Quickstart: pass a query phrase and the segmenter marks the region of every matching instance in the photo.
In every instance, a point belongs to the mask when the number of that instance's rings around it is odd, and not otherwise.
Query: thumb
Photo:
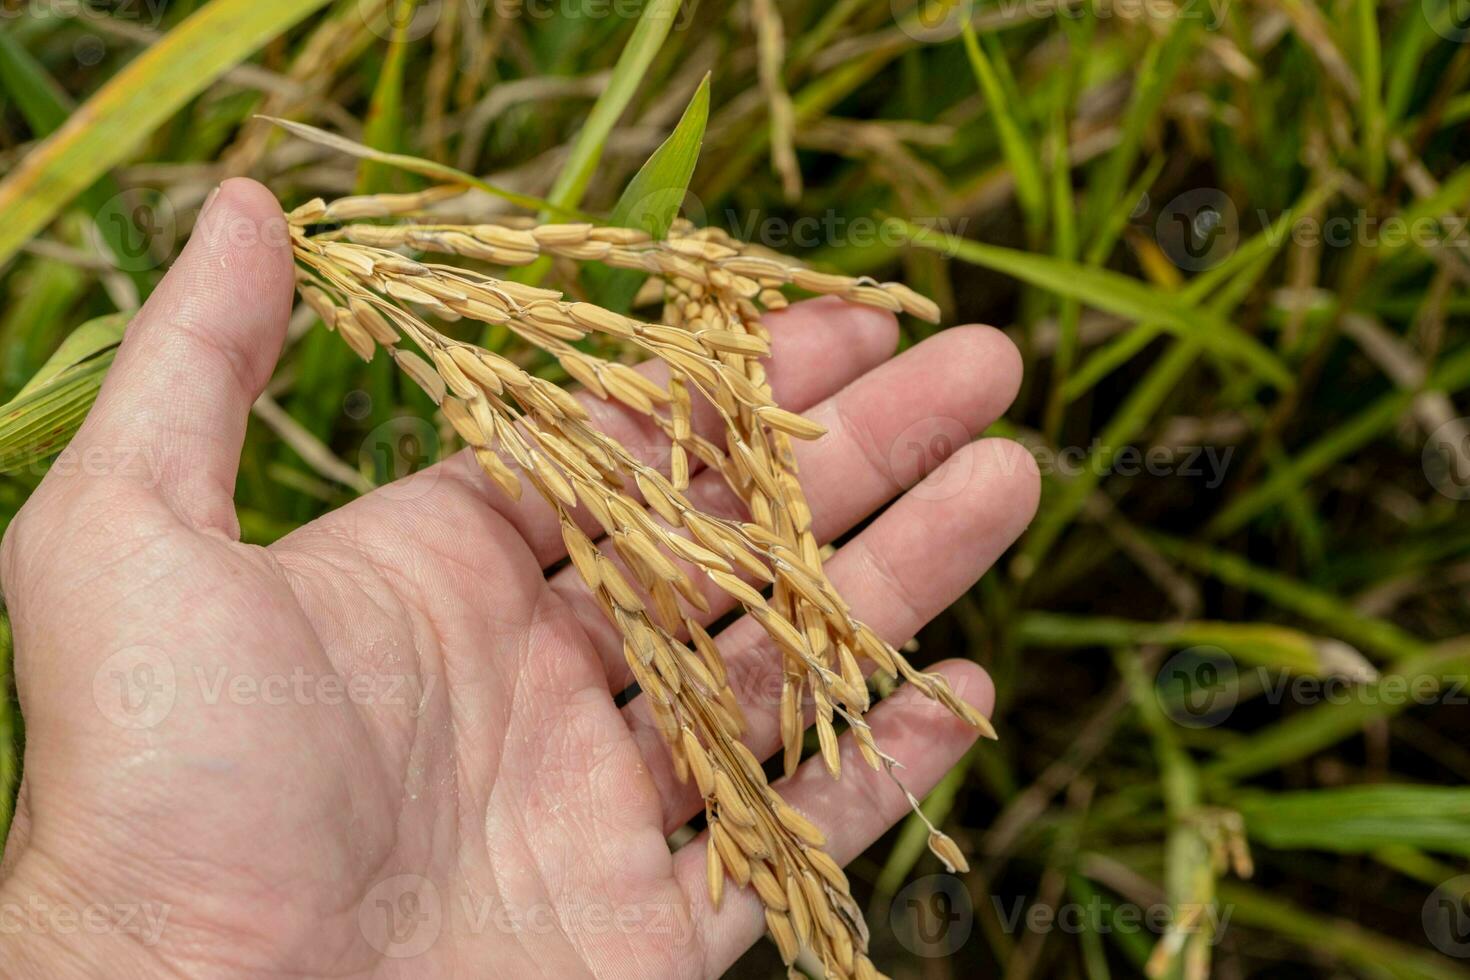
[[[130,325],[94,407],[73,444],[80,460],[107,459],[109,476],[140,483],[161,497],[180,518],[197,528],[239,535],[232,497],[250,407],[265,386],[279,356],[292,303],[293,263],[285,217],[273,196],[262,185],[242,178],[224,182],[204,206],[187,247]],[[83,465],[64,478],[83,479],[96,467]]]

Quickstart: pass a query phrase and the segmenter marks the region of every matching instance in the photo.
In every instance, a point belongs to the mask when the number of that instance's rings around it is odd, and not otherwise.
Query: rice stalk
[[[635,230],[582,223],[429,224],[411,218],[463,191],[451,185],[413,193],[311,201],[289,215],[301,297],[365,360],[381,348],[431,397],[495,484],[516,500],[527,482],[557,512],[571,562],[621,636],[628,668],[645,696],[681,779],[693,779],[704,799],[710,836],[707,864],[711,900],[718,906],[726,878],[756,891],[765,907],[768,930],[788,965],[805,946],[837,977],[875,977],[864,920],[818,828],[782,800],[741,738],[747,727],[720,651],[697,618],[711,609],[701,582],[729,596],[763,627],[782,659],[781,729],[786,775],[801,762],[805,700],[813,702],[822,764],[839,777],[838,725],[847,725],[867,764],[896,778],[896,762],[880,749],[863,717],[871,704],[863,665],[906,681],[988,736],[995,736],[987,720],[955,694],[941,676],[917,671],[895,648],[854,618],[828,578],[796,467],[793,440],[819,438],[822,427],[775,404],[763,365],[770,339],[760,317],[786,304],[786,286],[935,320],[936,306],[902,285],[825,274],[758,251],[721,232],[678,222],[664,241]],[[590,392],[652,419],[673,446],[668,474],[650,466],[592,424],[582,404],[553,382],[528,373],[506,357],[452,337],[432,324],[460,320],[505,325],[525,343],[548,353]],[[646,272],[662,290],[662,320],[645,321],[465,266],[427,260],[445,255],[508,268],[551,257]],[[692,459],[718,473],[747,506],[748,520],[730,519],[699,511],[686,496]],[[665,364],[670,380],[661,386],[626,365],[574,346],[591,335]],[[696,395],[713,405],[724,426],[722,445],[693,431],[692,409]],[[933,829],[929,845],[948,867],[964,867],[955,842]],[[580,510],[601,528],[600,544],[584,530]],[[404,220],[391,226],[365,222],[386,216]]]

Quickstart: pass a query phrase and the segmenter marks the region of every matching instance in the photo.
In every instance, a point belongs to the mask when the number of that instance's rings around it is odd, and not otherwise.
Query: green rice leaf
[[[11,32],[0,33],[0,80],[33,131],[38,135],[48,134],[63,125],[73,108],[66,93],[18,41]]]
[[[1382,396],[1303,449],[1293,451],[1286,462],[1258,485],[1238,495],[1208,523],[1206,533],[1214,538],[1230,534],[1279,501],[1296,486],[1305,485],[1315,476],[1388,432],[1410,407],[1419,393],[1411,389],[1397,389]],[[1470,386],[1470,346],[1448,355],[1433,373],[1425,386],[1425,390],[1454,394]]]
[[[1358,0],[1355,6],[1361,91],[1359,110],[1363,142],[1364,171],[1369,186],[1377,190],[1383,183],[1386,163],[1384,146],[1387,128],[1384,107],[1382,65],[1382,44],[1379,31],[1377,10],[1379,5],[1373,0]]]
[[[1387,784],[1268,794],[1260,793],[1242,794],[1232,805],[1242,813],[1249,837],[1272,848],[1332,851],[1342,853],[1371,853],[1386,846],[1403,846],[1470,857],[1470,790],[1461,787],[1398,785]]]
[[[116,164],[126,159],[155,129],[230,68],[322,6],[328,0],[213,0],[111,77],[65,124],[25,157],[0,185],[0,262],[4,262],[83,191]]]
[[[672,133],[653,153],[625,188],[609,218],[609,224],[640,229],[660,239],[667,234],[683,202],[698,159],[708,118],[709,102],[709,75],[702,82]],[[617,310],[626,310],[646,276],[633,270],[616,270],[597,264],[587,267],[584,274],[592,294],[602,306]]]
[[[0,33],[0,82],[11,93],[33,132],[38,136],[46,136],[60,128],[75,110],[74,104],[62,88],[10,33]],[[113,255],[129,255],[133,248],[128,241],[126,227],[110,221],[95,219],[106,211],[108,203],[121,192],[119,187],[109,175],[104,174],[93,184],[80,194],[81,205],[94,219],[95,226]]]
[[[1149,644],[1178,648],[1209,645],[1222,648],[1242,662],[1309,675],[1319,674],[1322,668],[1318,651],[1318,640],[1297,630],[1275,624],[1210,621],[1155,623],[1104,617],[1090,617],[1034,612],[1023,617],[1018,628],[1020,638],[1037,645],[1063,647],[1086,646],[1121,647]]]
[[[17,398],[26,396],[49,384],[66,371],[119,345],[130,318],[127,314],[118,313],[99,317],[81,325],[71,332],[52,355],[18,393]]]
[[[407,34],[419,0],[398,0],[393,16],[394,35],[389,43],[374,89],[364,127],[364,138],[367,145],[386,151],[398,150],[403,129],[403,90],[406,62],[411,43]],[[359,166],[356,194],[388,193],[404,189],[395,185],[395,180],[402,180],[398,170],[385,163],[365,158]]]
[[[680,6],[680,0],[649,0],[630,38],[620,54],[607,86],[594,105],[548,195],[557,206],[574,207],[579,205],[600,160],[610,133],[628,105],[672,27]]]
[[[982,48],[971,23],[966,19],[962,25],[962,35],[966,52],[980,88],[993,117],[1000,142],[1015,181],[1017,198],[1032,234],[1038,234],[1044,225],[1046,216],[1046,197],[1039,157],[1021,122],[1013,112],[1013,106],[994,67]]]
[[[1139,322],[1155,321],[1183,337],[1193,339],[1205,348],[1243,364],[1279,388],[1290,388],[1294,382],[1290,371],[1276,354],[1214,312],[1192,305],[1173,295],[1118,273],[1059,260],[1050,257],[968,240],[905,223],[913,243],[949,253],[970,263],[997,271],[1064,297],[1076,299],[1089,306]]]
[[[664,238],[679,211],[699,157],[709,113],[710,79],[707,73],[672,133],[654,152],[630,181],[609,217],[610,224],[644,230],[656,238]]]
[[[0,473],[13,473],[55,454],[65,447],[78,430],[94,402],[129,319],[128,314],[112,314],[85,323],[74,331],[15,399],[0,408]]]

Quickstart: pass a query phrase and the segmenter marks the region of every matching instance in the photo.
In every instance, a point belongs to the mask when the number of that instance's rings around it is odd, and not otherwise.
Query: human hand
[[[258,184],[230,180],[207,208],[187,249],[130,327],[94,409],[67,453],[77,465],[54,467],[5,534],[0,571],[15,633],[16,678],[27,728],[24,781],[4,859],[0,909],[20,910],[19,929],[0,948],[0,976],[393,976],[716,977],[761,935],[764,921],[754,895],[729,891],[717,912],[705,894],[702,838],[672,853],[665,839],[702,809],[695,789],[679,783],[643,703],[613,700],[629,683],[618,639],[564,559],[558,521],[537,495],[512,503],[462,455],[369,494],[265,548],[240,543],[232,496],[249,409],[275,367],[293,297],[292,259],[278,205]],[[776,400],[828,426],[825,438],[799,446],[802,477],[824,541],[848,531],[906,488],[899,483],[932,472],[836,552],[827,569],[856,615],[892,642],[904,641],[970,586],[1025,526],[1037,503],[1036,467],[1020,446],[999,440],[967,442],[1004,411],[1019,384],[1020,360],[1006,338],[989,328],[952,328],[892,360],[897,326],[888,314],[821,299],[770,316]],[[840,783],[809,762],[779,790],[826,831],[833,856],[848,861],[908,810],[902,794],[863,764],[846,765]],[[975,732],[933,704],[898,693],[874,709],[869,721],[917,794],[928,790],[967,749]],[[752,728],[747,742],[762,759],[778,749],[779,660],[758,624],[740,619],[718,637]],[[648,460],[666,456],[658,430],[616,406],[588,399],[596,422]],[[989,713],[994,692],[976,665],[955,660],[939,667],[962,697]],[[695,474],[689,496],[704,509],[730,513],[738,502],[714,473]],[[101,912],[64,936],[55,911]],[[723,593],[709,591],[713,619],[731,608]]]

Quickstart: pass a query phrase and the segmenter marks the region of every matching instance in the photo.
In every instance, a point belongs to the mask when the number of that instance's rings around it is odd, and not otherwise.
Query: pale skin
[[[678,782],[641,698],[615,702],[628,680],[615,635],[567,568],[554,516],[533,492],[514,504],[461,457],[364,496],[265,548],[240,543],[233,493],[250,406],[274,370],[293,299],[292,262],[276,201],[259,184],[229,181],[209,204],[186,250],[131,326],[97,403],[66,458],[44,480],[5,535],[0,571],[15,634],[15,671],[27,729],[23,786],[0,882],[0,976],[715,978],[763,935],[759,903],[731,883],[717,912],[706,893],[702,837],[672,852],[666,838],[701,810],[695,790]],[[828,572],[859,618],[901,644],[975,582],[1030,521],[1039,491],[1035,466],[1019,445],[972,440],[1005,410],[1019,383],[1020,361],[1009,341],[989,327],[955,327],[893,358],[898,328],[890,315],[821,299],[769,316],[774,352],[770,372],[778,402],[826,424],[828,435],[799,447],[803,481],[823,539],[839,536],[891,503],[830,559]],[[845,743],[841,782],[810,760],[780,791],[826,831],[833,856],[846,863],[908,811],[901,793]],[[926,701],[900,693],[875,707],[869,720],[912,792],[924,794],[970,747],[976,733]],[[755,624],[740,619],[718,638],[752,726],[747,743],[763,758],[776,751],[777,657]],[[597,422],[650,460],[663,448],[647,423],[597,401]],[[994,690],[975,664],[957,659],[938,666],[964,698],[989,714]],[[714,473],[695,473],[690,495],[701,507],[731,514],[736,502]],[[362,681],[346,698],[334,679]]]

